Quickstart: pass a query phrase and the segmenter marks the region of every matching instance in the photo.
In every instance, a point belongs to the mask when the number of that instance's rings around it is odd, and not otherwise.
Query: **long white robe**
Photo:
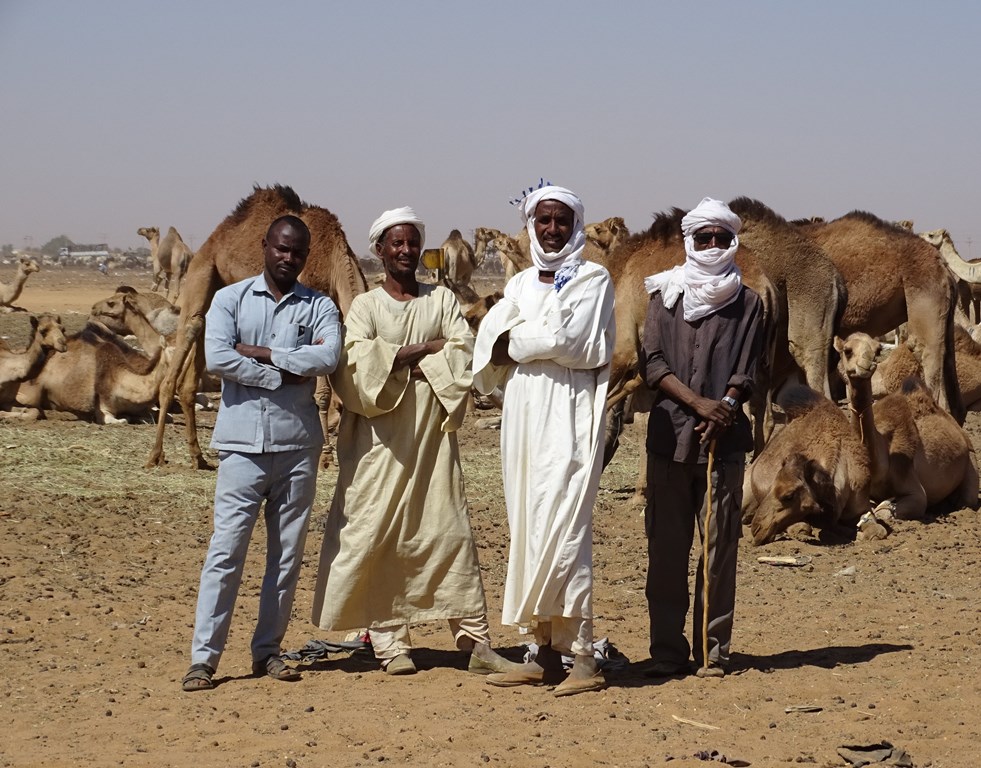
[[[602,467],[606,395],[610,361],[615,341],[614,288],[608,272],[596,263],[584,262],[575,277],[557,293],[552,285],[541,283],[534,267],[519,274],[506,284],[504,300],[495,305],[480,324],[474,355],[474,384],[485,394],[504,384],[501,438],[504,485],[511,541],[502,617],[504,623],[530,629],[551,617],[592,618],[592,515]],[[498,367],[489,362],[494,341],[506,330],[510,330],[509,354],[518,365]]]
[[[465,415],[472,377],[469,369],[474,341],[453,294],[442,287],[421,285],[419,297],[402,303],[379,288],[355,298],[345,320],[345,352],[331,380],[344,405],[337,443],[339,477],[325,531],[314,601],[313,622],[323,629],[379,628],[431,620],[479,616],[487,611],[469,516],[456,435]],[[408,368],[392,372],[395,355],[402,346],[439,339],[447,339],[442,352],[424,357],[419,364],[426,379],[410,379]]]

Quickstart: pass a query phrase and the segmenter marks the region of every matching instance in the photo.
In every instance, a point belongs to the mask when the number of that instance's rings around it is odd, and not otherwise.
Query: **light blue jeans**
[[[267,538],[267,553],[259,605],[258,619],[251,644],[252,661],[259,661],[272,654],[279,654],[290,616],[300,569],[315,490],[321,448],[313,448],[272,453],[250,454],[227,451],[220,452],[214,507],[214,532],[201,574],[190,663],[205,663],[217,669],[227,638],[252,533],[264,500]]]

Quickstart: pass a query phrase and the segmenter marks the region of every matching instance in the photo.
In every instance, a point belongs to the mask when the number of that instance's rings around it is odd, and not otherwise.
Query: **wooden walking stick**
[[[714,437],[709,441],[707,468],[707,480],[706,511],[703,538],[703,594],[702,639],[703,658],[702,669],[709,669],[708,629],[709,619],[709,594],[710,526],[712,514],[712,475],[716,445],[716,441]]]

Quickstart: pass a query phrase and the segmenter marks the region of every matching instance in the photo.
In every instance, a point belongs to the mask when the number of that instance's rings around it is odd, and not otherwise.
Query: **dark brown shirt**
[[[663,377],[672,374],[699,396],[719,401],[731,386],[741,391],[740,401],[745,402],[752,392],[756,369],[763,342],[763,306],[758,294],[744,285],[737,299],[713,314],[690,323],[683,317],[683,300],[679,299],[670,310],[664,307],[660,292],[651,296],[643,335],[644,371],[646,383],[654,390]],[[702,419],[692,410],[658,392],[649,420],[647,447],[649,453],[683,463],[707,463],[708,444],[699,445],[701,434],[693,430]],[[716,457],[722,460],[740,460],[745,452],[753,448],[752,432],[747,417],[740,409],[732,426],[717,435]]]

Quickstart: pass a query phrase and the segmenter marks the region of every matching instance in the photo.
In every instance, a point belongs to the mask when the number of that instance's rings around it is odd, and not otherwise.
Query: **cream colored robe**
[[[393,626],[431,620],[479,616],[487,611],[469,516],[455,431],[464,420],[472,377],[469,369],[474,341],[453,294],[441,286],[420,285],[420,297],[401,303],[379,288],[355,298],[346,317],[344,355],[331,381],[344,405],[337,442],[339,478],[326,526],[313,607],[313,623],[326,630]],[[447,340],[442,352],[423,358],[419,365],[426,379],[411,380],[408,368],[392,373],[395,355],[402,346],[439,339]]]
[[[553,286],[539,282],[536,269],[525,270],[506,284],[504,300],[493,306],[480,325],[474,356],[474,385],[485,394],[504,384],[501,439],[504,486],[511,540],[502,617],[503,623],[529,629],[553,616],[592,619],[592,513],[602,469],[607,383],[615,339],[614,288],[608,272],[596,263],[584,262],[575,277],[557,293]],[[506,330],[510,330],[509,354],[517,366],[496,367],[489,362],[494,341]]]

